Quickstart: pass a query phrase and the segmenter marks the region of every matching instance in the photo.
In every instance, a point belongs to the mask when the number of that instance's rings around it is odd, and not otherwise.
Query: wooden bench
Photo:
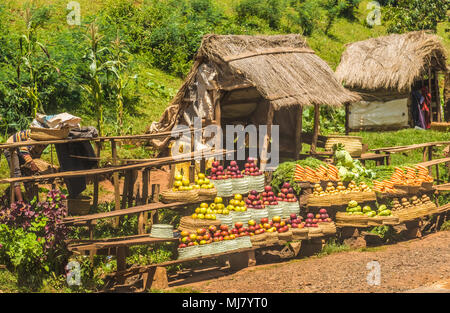
[[[421,166],[428,167],[431,175],[431,167],[434,166],[435,166],[436,174],[436,180],[438,183],[439,184],[441,180],[440,181],[439,174],[439,164],[446,163],[450,163],[450,157],[446,157],[448,158],[444,158],[427,161],[416,164]]]

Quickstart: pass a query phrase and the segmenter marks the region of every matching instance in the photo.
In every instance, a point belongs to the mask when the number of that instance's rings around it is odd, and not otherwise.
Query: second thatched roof
[[[336,70],[336,76],[347,88],[362,90],[394,90],[400,92],[409,92],[411,87],[416,80],[420,79],[427,74],[429,69],[439,71],[446,71],[446,54],[445,49],[438,36],[430,34],[423,31],[389,35],[349,44],[346,50],[341,57],[341,61]]]
[[[219,85],[229,85],[231,78],[237,82],[244,82],[255,87],[261,96],[270,102],[276,110],[284,106],[303,106],[317,104],[321,105],[340,106],[345,103],[357,101],[359,96],[345,89],[337,80],[331,68],[307,46],[305,39],[299,35],[293,34],[289,35],[258,36],[236,35],[208,35],[204,37],[196,58],[196,62],[182,87],[172,103],[176,103],[183,99],[186,90],[194,78],[199,64],[204,63],[213,64],[219,73]]]

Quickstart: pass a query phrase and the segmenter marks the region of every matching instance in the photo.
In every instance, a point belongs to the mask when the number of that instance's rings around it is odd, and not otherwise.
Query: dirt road
[[[355,251],[336,253],[320,258],[316,257],[269,265],[264,265],[245,269],[231,275],[212,280],[188,285],[194,289],[203,292],[254,292],[258,293],[279,292],[406,292],[441,281],[447,281],[450,277],[450,230],[430,235],[424,238],[382,247],[374,251]],[[366,265],[374,260],[380,264],[380,285],[368,285],[367,278],[371,271]],[[372,282],[377,282],[377,276],[372,274]]]

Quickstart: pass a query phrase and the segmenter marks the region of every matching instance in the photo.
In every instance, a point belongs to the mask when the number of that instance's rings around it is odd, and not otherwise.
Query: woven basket
[[[250,236],[243,236],[235,239],[235,240],[237,243],[238,249],[242,249],[251,248],[252,246],[252,244]]]
[[[199,200],[200,201],[213,201],[217,195],[217,190],[216,188],[213,188],[209,189],[197,189]]]
[[[353,227],[364,227],[368,226],[368,222],[369,218],[365,215],[350,215],[343,212],[337,212],[336,215],[336,226],[342,227],[346,226]]]
[[[334,223],[332,222],[325,222],[323,223],[319,223],[318,225],[324,235],[331,235],[336,234],[336,227]]]
[[[174,191],[169,189],[161,192],[161,194],[162,202],[167,203],[178,202],[183,201],[181,202],[195,203],[200,201],[199,199],[199,195],[197,191],[198,190],[178,191]]]
[[[308,227],[308,239],[323,237],[324,235],[321,228],[319,227]]]
[[[174,238],[173,230],[173,226],[168,224],[153,224],[151,228],[151,232],[150,237],[159,238]]]
[[[232,193],[235,194],[245,194],[249,192],[249,183],[247,178],[245,177],[241,178],[238,178],[232,179]]]
[[[345,149],[345,150],[349,152],[351,156],[357,156],[357,157],[361,156],[362,152],[362,137],[356,136],[345,136],[333,135],[329,135],[325,144],[325,150],[328,151],[332,151],[332,148],[334,144],[342,143],[344,145]]]
[[[199,228],[207,228],[212,225],[215,226],[219,226],[223,223],[221,221],[217,219],[215,220],[195,219],[189,216],[185,216],[181,218],[179,228],[181,230],[190,232],[195,231]]]
[[[233,190],[232,179],[227,179],[225,180],[213,180],[212,182],[214,185],[217,191],[217,196],[222,197],[231,197],[233,194]]]
[[[226,251],[230,251],[238,249],[238,244],[235,239],[230,239],[232,240],[228,240],[224,241],[225,245],[225,247]]]
[[[80,216],[89,214],[91,205],[91,198],[86,196],[82,196],[82,197],[74,199],[67,199],[67,206],[69,215],[71,215]]]
[[[292,228],[293,238],[295,240],[306,240],[308,239],[308,235],[309,231],[308,228],[294,228],[293,230]]]
[[[376,193],[374,192],[354,192],[356,193],[351,193],[347,194],[351,200],[354,200],[360,203],[365,202],[371,201],[375,201],[377,200]]]
[[[278,239],[282,241],[292,241],[293,239],[293,233],[292,231],[288,231],[283,233],[278,233]]]
[[[267,237],[265,232],[261,234],[255,235],[254,236],[250,236],[250,238],[252,245],[260,245],[264,244],[264,243]]]
[[[270,245],[274,244],[278,242],[278,233],[276,232],[266,232],[266,244]]]
[[[68,128],[55,129],[30,127],[30,138],[37,141],[55,140],[64,139],[68,137],[70,129]]]
[[[430,191],[433,190],[433,182],[422,182],[422,186],[421,184],[422,189],[426,191]]]
[[[178,251],[178,259],[186,259],[193,258],[201,256],[201,253],[200,246],[194,245],[196,246],[189,246],[185,248],[179,248]]]
[[[325,196],[311,196],[309,197],[307,202],[307,206],[312,207],[331,207],[334,203],[333,199],[332,197],[328,195],[323,195]]]

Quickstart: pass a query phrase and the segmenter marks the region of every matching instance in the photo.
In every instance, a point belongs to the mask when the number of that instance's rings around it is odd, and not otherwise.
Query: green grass
[[[351,251],[352,250],[348,245],[337,243],[335,239],[331,239],[326,243],[321,252],[315,255],[317,257],[321,257],[335,253]]]
[[[450,231],[450,220],[442,224],[440,230],[443,231]]]
[[[157,289],[152,289],[148,291],[151,293],[201,293],[201,291],[193,289],[192,287],[179,287],[177,288],[165,290]]]

